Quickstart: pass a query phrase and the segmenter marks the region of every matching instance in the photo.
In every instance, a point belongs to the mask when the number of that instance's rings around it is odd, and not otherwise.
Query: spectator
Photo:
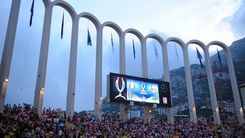
[[[11,137],[35,137],[39,138],[44,137],[73,137],[77,138],[80,137],[85,138],[116,137],[120,137],[125,138],[132,137],[172,137],[176,138],[181,137],[222,137],[226,138],[231,137],[245,137],[245,126],[236,123],[230,122],[226,122],[221,125],[217,125],[209,123],[203,121],[199,121],[196,123],[192,123],[186,120],[181,120],[174,123],[176,124],[171,124],[161,119],[157,119],[153,118],[149,123],[144,123],[144,120],[140,118],[136,118],[128,120],[127,122],[123,122],[118,115],[105,114],[102,116],[102,120],[99,120],[89,113],[86,113],[80,116],[76,115],[71,119],[68,117],[66,120],[64,115],[50,108],[43,110],[43,114],[39,117],[36,110],[28,104],[24,104],[23,106],[19,105],[12,105],[14,106],[7,105],[5,106],[3,114],[0,114],[0,136]]]

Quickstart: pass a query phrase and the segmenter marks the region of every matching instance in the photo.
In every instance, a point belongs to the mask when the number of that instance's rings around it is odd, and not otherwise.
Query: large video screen
[[[108,89],[109,87],[108,93],[108,97],[110,102],[124,103],[127,104],[131,102],[135,102],[133,103],[138,104],[150,105],[157,104],[157,106],[167,107],[171,107],[171,100],[169,86],[169,82],[162,81],[158,80],[149,79],[126,75],[118,74],[114,73],[110,73],[108,76],[108,85],[109,83]]]

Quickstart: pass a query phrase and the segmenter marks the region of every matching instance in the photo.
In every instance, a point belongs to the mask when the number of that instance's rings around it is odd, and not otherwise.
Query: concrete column
[[[141,55],[142,61],[141,59],[142,65],[142,77],[147,78],[148,76],[148,69],[147,58],[147,54],[146,41],[144,37],[142,41],[141,39]],[[153,118],[151,111],[153,110],[148,108],[150,107],[145,107],[144,110],[144,120],[145,122],[149,122],[151,119],[152,118]]]
[[[119,36],[119,68],[120,74],[126,74],[126,64],[125,59],[126,61],[125,56],[125,36],[124,38],[123,34],[118,34]],[[125,121],[128,120],[128,110],[129,106],[128,105],[120,104],[120,109],[121,119]]]
[[[213,73],[209,56],[209,52],[206,48],[204,51],[205,56],[206,68],[207,72],[207,76],[209,88],[210,95],[212,108],[214,119],[215,124],[221,124],[219,110],[217,102],[216,92],[213,78]]]
[[[4,45],[1,62],[0,71],[0,111],[2,114],[3,110],[6,96],[6,92],[8,84],[8,80],[10,69],[11,62],[12,58],[12,54],[13,52],[15,39],[16,33],[17,24],[18,20],[20,5],[21,0],[12,0],[11,9],[9,17],[7,30],[5,40]]]
[[[192,122],[196,123],[197,121],[196,111],[194,99],[193,88],[192,84],[192,80],[191,75],[189,61],[188,50],[187,48],[189,47],[183,46],[182,49],[183,49],[184,63],[185,72],[186,82],[187,87],[188,101],[190,114],[190,118],[191,122]]]
[[[67,117],[68,116],[73,117],[74,113],[74,107],[75,97],[76,79],[76,70],[77,56],[77,52],[78,34],[78,25],[79,21],[77,15],[72,15],[72,24],[71,41],[70,55],[69,68],[68,82],[67,93],[66,110]]]
[[[143,37],[142,39],[144,40],[141,40],[141,57],[142,61],[141,59],[142,65],[142,77],[147,78],[148,76],[148,67],[147,58],[146,45],[146,41]]]
[[[96,55],[96,66],[95,70],[96,68],[95,81],[95,112],[96,116],[100,119],[101,118],[102,108],[102,60],[103,62],[102,57],[102,33],[103,35],[101,25],[100,25],[98,26],[97,27],[97,32]]]
[[[239,123],[242,124],[244,123],[244,118],[243,109],[241,105],[240,95],[239,94],[237,82],[235,74],[234,67],[232,59],[231,53],[229,48],[227,48],[227,53],[226,51],[227,56],[227,60],[228,66],[230,77],[232,88],[233,95],[236,109],[237,114]]]
[[[126,61],[125,56],[125,37],[121,34],[119,34],[119,67],[120,65],[119,70],[121,74],[125,74],[126,72],[126,64],[125,59]]]
[[[240,91],[242,99],[242,105],[244,110],[245,104],[245,83],[244,83],[242,84],[241,84],[239,88],[240,88]]]
[[[164,72],[164,81],[170,82],[170,76],[169,65],[168,58],[167,47],[167,43],[165,43],[162,47],[163,64]],[[174,120],[173,109],[171,108],[167,108],[166,112],[167,112],[168,121],[172,124],[174,124]],[[171,82],[170,84],[170,94],[172,100],[172,98],[171,87]],[[171,103],[172,101],[171,99]]]
[[[123,121],[127,121],[128,119],[128,110],[130,107],[129,106],[124,104],[120,104],[120,116]]]
[[[154,110],[150,107],[145,107],[144,110],[144,122],[146,123],[150,123],[150,122],[153,117],[152,113],[153,111]]]
[[[37,76],[36,85],[34,96],[34,108],[35,108],[39,111],[38,114],[41,115],[42,105],[40,101],[40,91],[45,88],[46,69],[47,67],[48,52],[50,35],[51,22],[52,14],[52,8],[51,1],[49,0],[45,0],[44,2],[43,0],[45,7],[45,11],[43,27],[42,36],[40,53],[39,60]]]
[[[44,89],[41,89],[40,92],[40,98],[39,96],[40,105],[42,105],[43,105],[44,95],[45,92]],[[42,106],[39,107],[41,108],[38,108],[38,114],[41,115],[42,113]]]
[[[4,104],[6,95],[6,91],[8,86],[8,79],[7,79],[5,80],[4,80],[2,84],[2,87],[1,92],[2,90],[1,101],[0,100],[1,107],[0,112],[2,113],[4,109]]]

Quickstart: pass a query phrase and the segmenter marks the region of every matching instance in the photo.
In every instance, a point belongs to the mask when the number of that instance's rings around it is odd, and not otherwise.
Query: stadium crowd
[[[240,125],[234,122],[226,122],[221,125],[217,125],[203,121],[199,121],[196,123],[192,123],[186,120],[179,121],[174,124],[170,124],[170,123],[161,119],[153,119],[148,123],[144,123],[143,119],[137,118],[131,119],[125,122],[120,119],[119,115],[109,115],[103,114],[101,121],[95,117],[90,113],[86,113],[82,115],[76,115],[72,118],[66,118],[65,114],[56,110],[52,110],[49,108],[43,110],[43,114],[39,117],[36,110],[29,105],[15,105],[11,106],[6,104],[3,114],[0,114],[0,137],[14,137],[18,138],[25,137],[48,138],[53,137],[64,138],[62,137],[77,138],[94,138],[98,137],[119,138],[139,138],[137,137],[146,138],[177,138],[181,137],[185,138],[200,137],[213,138],[217,138],[221,137],[226,138],[232,137],[243,138],[245,137],[245,125]]]

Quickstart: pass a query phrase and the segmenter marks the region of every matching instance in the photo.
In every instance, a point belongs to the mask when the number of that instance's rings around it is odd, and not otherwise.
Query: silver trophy
[[[115,84],[117,90],[119,93],[115,98],[115,99],[119,97],[120,97],[126,100],[126,99],[122,94],[122,92],[125,88],[125,83],[123,79],[123,77],[117,77],[117,81],[116,79]],[[118,84],[119,78],[121,78],[122,82],[121,90],[119,87],[119,82]]]

